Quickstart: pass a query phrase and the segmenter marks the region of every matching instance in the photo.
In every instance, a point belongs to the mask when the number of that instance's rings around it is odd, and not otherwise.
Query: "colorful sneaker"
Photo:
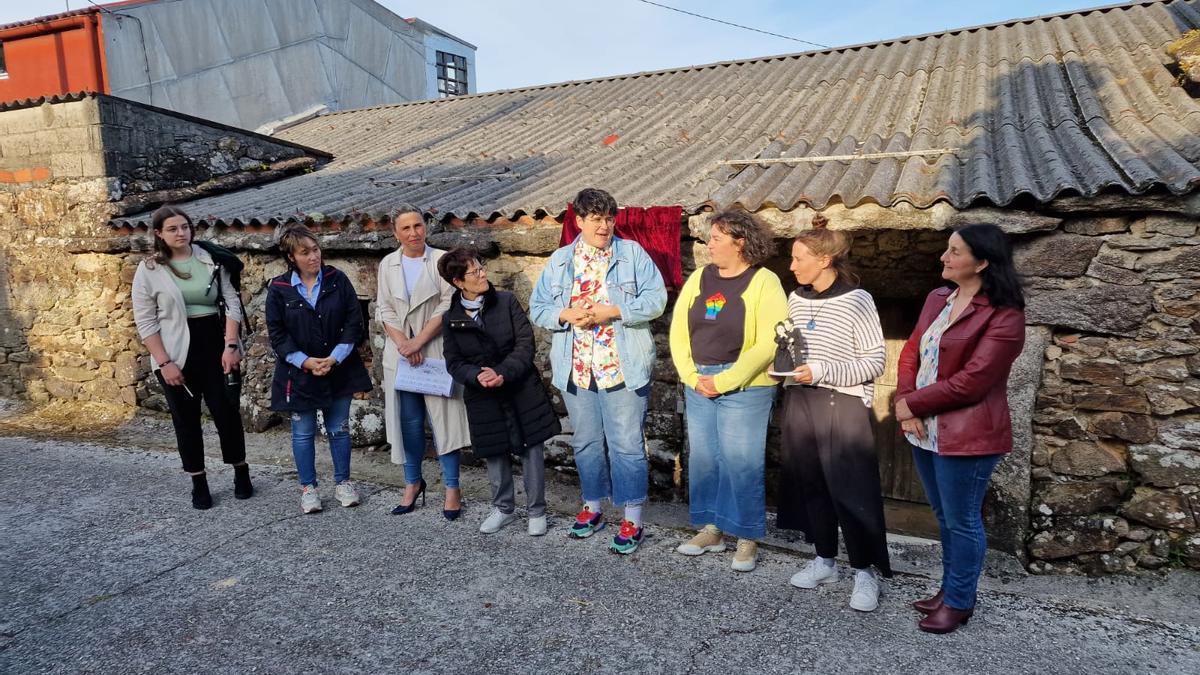
[[[591,536],[596,532],[604,528],[605,524],[602,516],[602,512],[593,513],[590,509],[585,506],[583,510],[578,514],[567,535],[572,538],[586,538]]]
[[[636,551],[642,540],[644,535],[644,528],[636,527],[631,521],[623,520],[618,533],[614,537],[609,547],[612,552],[626,555],[631,554]]]

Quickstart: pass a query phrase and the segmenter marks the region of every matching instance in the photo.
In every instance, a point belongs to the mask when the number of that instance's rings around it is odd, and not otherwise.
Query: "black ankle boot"
[[[192,504],[195,509],[204,510],[211,508],[213,501],[210,493],[206,474],[192,475],[193,488],[192,491]]]
[[[234,494],[236,499],[248,499],[253,495],[254,489],[250,479],[249,466],[245,464],[234,467],[235,474],[234,479]]]

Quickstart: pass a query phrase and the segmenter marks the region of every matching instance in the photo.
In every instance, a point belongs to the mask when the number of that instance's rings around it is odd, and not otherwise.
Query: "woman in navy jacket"
[[[311,230],[299,225],[286,230],[278,243],[290,270],[272,280],[267,288],[266,317],[270,341],[277,357],[272,386],[271,410],[291,413],[292,447],[301,486],[301,508],[306,514],[322,510],[315,470],[316,411],[322,411],[334,466],[335,496],[344,507],[356,506],[361,499],[350,480],[350,452],[349,419],[353,393],[371,391],[372,381],[355,347],[365,333],[359,300],[348,277],[335,267],[323,265],[320,246]]]
[[[922,631],[948,634],[967,622],[974,612],[977,586],[987,547],[980,510],[993,469],[1012,447],[1012,432],[1007,395],[1007,377],[1024,344],[1024,301],[1006,235],[995,225],[977,224],[964,227],[951,235],[944,255],[942,277],[950,284],[929,293],[917,324],[900,355],[895,410],[903,431],[913,447],[914,463],[939,524],[943,563],[942,588],[932,597],[913,604],[925,616],[918,624]]]
[[[533,360],[535,351],[533,330],[526,313],[512,293],[494,290],[486,276],[486,269],[473,251],[454,249],[438,259],[439,275],[456,289],[449,310],[443,316],[443,348],[450,375],[463,386],[473,453],[486,459],[494,509],[480,526],[481,533],[492,534],[516,519],[511,454],[521,456],[528,511],[527,533],[537,537],[546,533],[543,443],[562,431]]]

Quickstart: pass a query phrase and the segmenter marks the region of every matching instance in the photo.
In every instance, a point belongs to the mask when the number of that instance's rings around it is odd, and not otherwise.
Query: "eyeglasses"
[[[473,276],[481,278],[486,275],[486,267],[481,265],[473,269],[466,271],[464,276]]]

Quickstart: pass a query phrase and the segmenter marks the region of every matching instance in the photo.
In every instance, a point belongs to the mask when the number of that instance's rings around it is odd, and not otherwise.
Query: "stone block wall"
[[[110,203],[118,189],[115,181],[106,176],[102,147],[95,131],[97,100],[87,98],[78,101],[0,112],[0,368],[0,396],[23,396],[38,403],[54,398],[97,400],[135,404],[132,386],[138,370],[133,331],[129,321],[129,299],[121,291],[123,268],[121,257],[94,250],[113,236],[106,226]]]
[[[1200,239],[1192,215],[1127,215],[1067,219],[1059,230],[1027,239],[1019,250],[1018,262],[1030,286],[1029,322],[1052,326],[1034,417],[1032,535],[1029,541],[1030,569],[1037,572],[1109,573],[1185,565],[1200,569],[1200,373]]]
[[[95,98],[98,121],[91,131],[97,149],[103,150],[104,167],[108,175],[118,180],[123,196],[189,187],[238,172],[263,172],[276,162],[307,156],[307,149],[233,128],[111,97]]]
[[[153,400],[154,386],[148,385],[148,359],[133,327],[130,286],[141,253],[130,253],[137,240],[109,226],[110,219],[130,208],[152,208],[165,199],[214,182],[237,181],[246,174],[281,174],[277,164],[308,159],[310,167],[317,162],[301,148],[233,129],[214,126],[111,97],[86,96],[79,99],[0,111],[0,397],[21,396],[39,404],[53,399],[86,400],[132,405]],[[262,162],[275,162],[266,172],[258,170]]]

